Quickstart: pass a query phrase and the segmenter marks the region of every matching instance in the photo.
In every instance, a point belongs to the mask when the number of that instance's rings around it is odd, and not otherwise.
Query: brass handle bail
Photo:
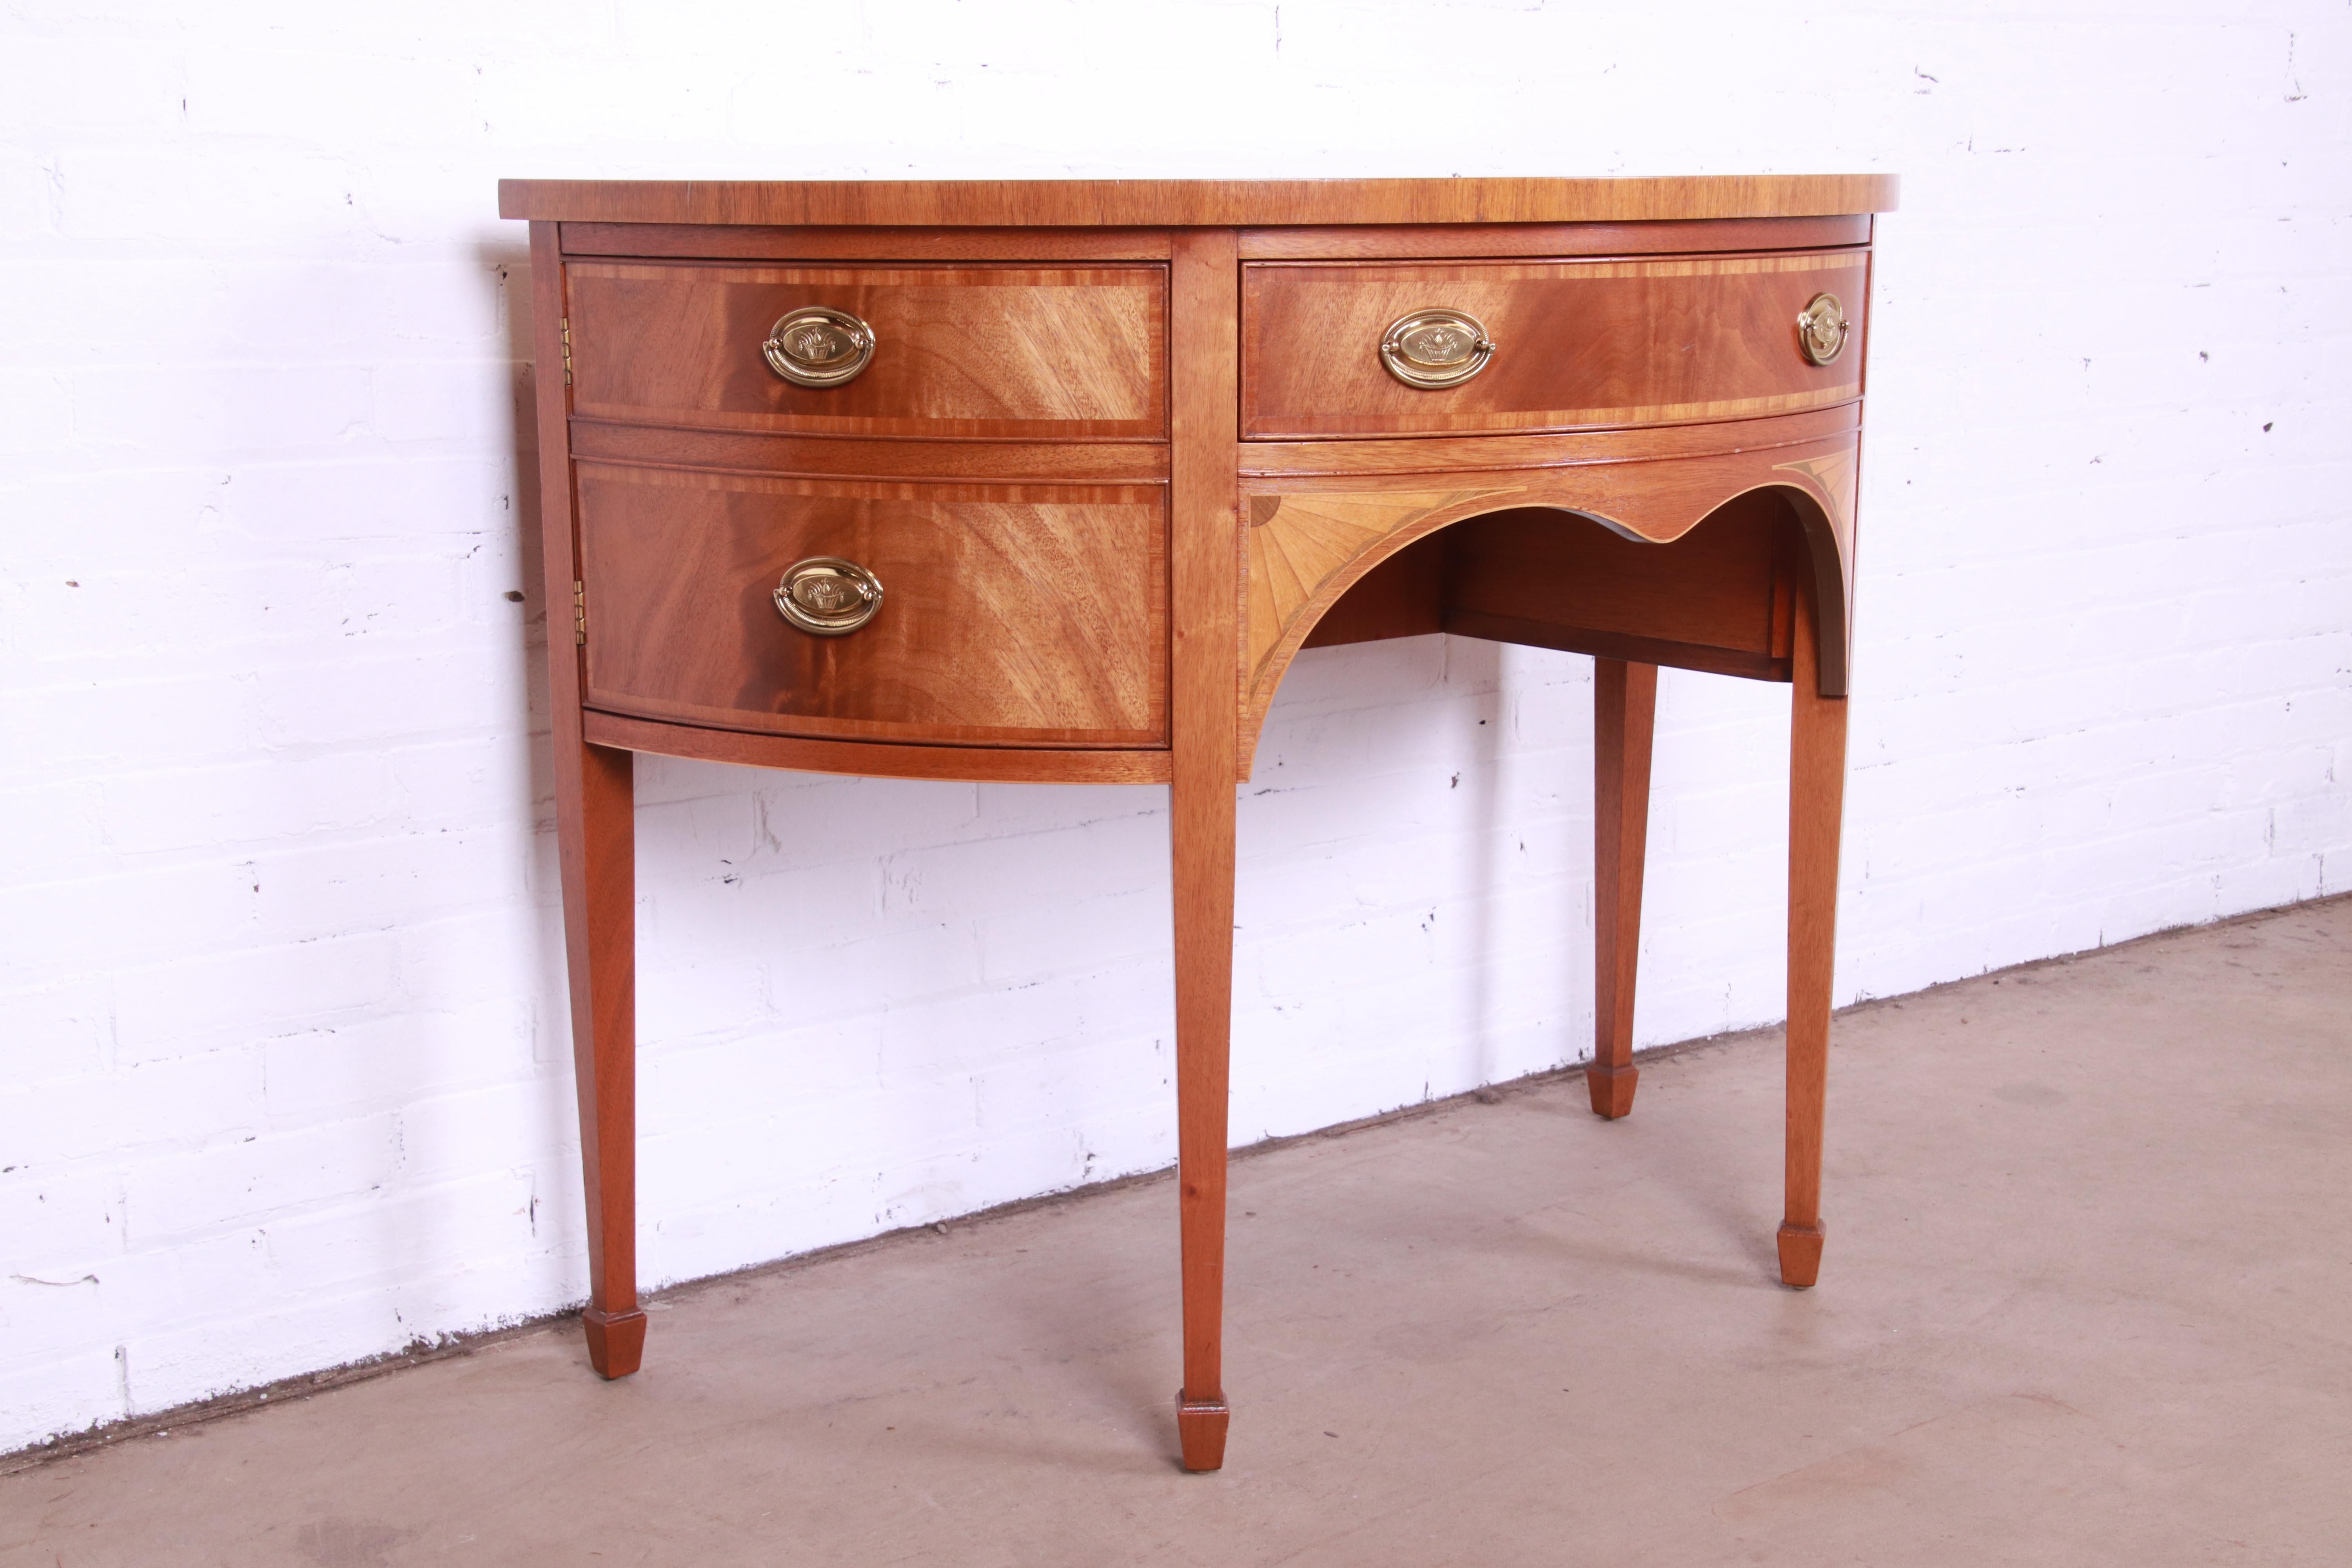
[[[1823,291],[1813,298],[1797,318],[1801,349],[1805,358],[1815,366],[1827,366],[1841,356],[1853,327],[1837,296]]]
[[[882,585],[870,571],[844,558],[818,557],[799,561],[785,571],[772,596],[779,613],[791,625],[813,635],[831,637],[846,635],[866,625],[879,610],[884,596]]]
[[[766,363],[779,376],[796,385],[816,388],[837,386],[855,379],[872,362],[877,342],[872,327],[853,313],[822,306],[804,306],[777,319],[761,348]]]
[[[1448,308],[1427,308],[1402,317],[1389,327],[1379,346],[1380,358],[1390,373],[1405,384],[1423,389],[1439,389],[1459,385],[1479,374],[1498,349],[1481,322],[1467,312]]]

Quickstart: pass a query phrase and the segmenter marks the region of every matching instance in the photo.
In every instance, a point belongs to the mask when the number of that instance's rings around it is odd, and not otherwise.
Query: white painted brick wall
[[[493,217],[498,175],[975,176],[1901,171],[1906,206],[1880,228],[1840,995],[1879,994],[2352,885],[2352,15],[2333,0],[1604,6],[1499,0],[614,5],[19,0],[0,20],[0,1447],[577,1301],[584,1278],[539,663],[544,607],[503,597],[537,581],[515,417],[529,326],[522,232]],[[814,779],[653,760],[642,768],[644,1268],[653,1284],[1169,1162],[1172,1156],[1163,793]],[[1590,664],[1577,658],[1435,638],[1307,655],[1276,707],[1241,819],[1234,1135],[1291,1132],[1573,1059],[1590,1037]],[[1658,1043],[1779,1016],[1785,691],[1673,673],[1664,681],[1640,1037]]]

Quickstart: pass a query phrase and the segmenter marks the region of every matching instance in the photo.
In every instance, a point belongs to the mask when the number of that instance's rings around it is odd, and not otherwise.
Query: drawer
[[[1793,413],[1860,397],[1868,251],[1859,250],[1576,261],[1316,264],[1262,262],[1244,266],[1242,435],[1249,440],[1558,431],[1735,419]],[[1395,322],[1430,309],[1460,311],[1484,327],[1496,350],[1470,379],[1443,388],[1409,385],[1385,364],[1381,345]],[[1842,348],[1827,365],[1813,363],[1801,346],[1798,318],[1822,293],[1836,295],[1851,324]]]
[[[877,482],[793,479],[582,462],[575,468],[586,622],[585,701],[592,708],[657,719],[801,736],[1030,746],[1158,746],[1166,743],[1165,500],[1162,487]],[[868,571],[882,589],[873,618],[846,635],[818,635],[788,623],[774,597],[788,568],[811,558],[840,558]]]
[[[732,266],[683,263],[573,261],[567,269],[574,415],[590,418],[681,426],[804,434],[1030,439],[1154,439],[1165,437],[1166,269],[1153,265],[1046,268],[1012,267]],[[763,347],[782,318],[810,306],[847,313],[871,330],[872,356],[852,380],[824,386],[797,385],[772,366]]]

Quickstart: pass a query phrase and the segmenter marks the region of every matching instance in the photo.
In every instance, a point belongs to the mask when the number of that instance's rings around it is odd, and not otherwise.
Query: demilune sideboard
[[[1183,1366],[1175,1420],[1186,1468],[1218,1468],[1230,1415],[1221,1370],[1235,803],[1272,698],[1301,647],[1440,632],[1584,653],[1595,658],[1597,1040],[1586,1075],[1594,1112],[1622,1118],[1633,1106],[1632,1026],[1657,668],[1791,683],[1784,1281],[1812,1285],[1823,1243],[1819,1198],[1873,216],[1895,205],[1891,175],[1630,179],[809,183],[503,182],[501,215],[530,221],[555,776],[590,1255],[589,1354],[608,1379],[639,1367],[646,1329],[635,1273],[633,755],[640,752],[833,773],[975,781],[1128,783],[1171,788]]]

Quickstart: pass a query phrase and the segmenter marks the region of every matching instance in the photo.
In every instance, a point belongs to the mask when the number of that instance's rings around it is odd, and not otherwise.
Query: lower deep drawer
[[[869,482],[767,477],[581,462],[577,468],[585,626],[585,703],[608,711],[794,735],[1006,745],[1155,746],[1166,744],[1165,495],[1160,487]],[[788,568],[817,556],[855,562],[880,585],[879,606],[866,624],[843,636],[816,636],[788,622],[774,598]]]

